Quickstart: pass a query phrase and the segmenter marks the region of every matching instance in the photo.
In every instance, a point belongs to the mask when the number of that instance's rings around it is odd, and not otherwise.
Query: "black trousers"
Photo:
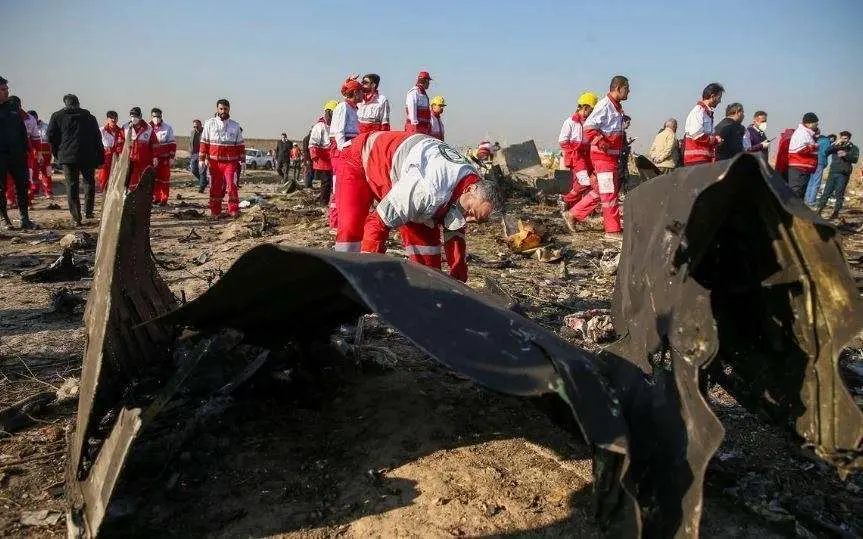
[[[79,176],[83,178],[84,196],[84,215],[89,218],[93,216],[95,193],[95,168],[80,168],[75,165],[63,165],[62,167],[67,186],[67,200],[70,213],[74,221],[80,223],[82,219],[80,203],[79,188]]]
[[[290,166],[291,162],[290,158],[279,160],[277,167],[277,174],[287,181],[289,178]]]
[[[0,157],[0,218],[7,219],[7,203],[5,194],[7,173],[12,177],[19,209],[22,221],[28,220],[29,216],[28,211],[29,207],[28,190],[28,167],[26,157],[22,156],[21,158],[16,158]]]
[[[788,185],[794,193],[795,197],[803,201],[805,193],[809,180],[811,176],[811,172],[804,172],[795,167],[788,167]]]
[[[328,205],[332,189],[332,182],[333,172],[324,170],[314,170],[314,177],[321,183],[321,190],[319,198],[319,202],[324,205]]]

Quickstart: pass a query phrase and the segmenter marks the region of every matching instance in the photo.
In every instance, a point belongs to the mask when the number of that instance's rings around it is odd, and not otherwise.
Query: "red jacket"
[[[154,157],[153,153],[156,142],[156,138],[150,125],[144,121],[140,121],[131,126],[133,140],[130,151],[130,161],[138,164],[151,165]],[[118,143],[122,147],[125,141],[127,134],[128,124],[120,133],[118,139]]]
[[[775,164],[775,170],[783,174],[787,173],[789,164],[789,148],[791,137],[793,134],[794,130],[789,128],[783,131],[780,136],[777,148],[777,154]]]
[[[575,113],[563,123],[559,139],[559,144],[563,152],[563,161],[565,166],[575,171],[580,171],[585,170],[592,173],[592,167],[590,163],[590,145],[585,135],[583,125],[584,119],[579,114]]]
[[[619,155],[623,147],[625,132],[623,128],[623,110],[621,104],[609,95],[599,101],[594,109],[584,122],[585,137],[590,142],[590,161],[596,172],[618,172]]]

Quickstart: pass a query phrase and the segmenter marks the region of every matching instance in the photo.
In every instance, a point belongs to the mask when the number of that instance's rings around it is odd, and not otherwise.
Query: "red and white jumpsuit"
[[[125,123],[119,135],[120,140],[116,142],[121,148],[124,144],[127,136],[131,136],[132,140],[129,157],[131,169],[129,181],[127,189],[134,190],[140,182],[143,173],[149,168],[153,167],[153,152],[155,144],[155,136],[149,123],[140,121],[132,125]]]
[[[584,136],[590,144],[589,160],[596,174],[590,178],[592,190],[570,209],[571,214],[578,220],[584,220],[593,212],[599,203],[602,207],[603,224],[606,233],[621,233],[622,227],[619,199],[620,179],[618,166],[620,153],[624,143],[623,112],[621,104],[608,95],[599,101],[593,111],[583,123]]]
[[[405,131],[411,133],[431,134],[431,115],[430,102],[426,90],[417,84],[407,94],[405,108],[406,119],[405,124]]]
[[[41,190],[46,198],[53,197],[53,190],[50,165],[52,158],[52,148],[47,135],[48,124],[41,120],[37,120],[37,128],[40,136],[38,141],[33,140],[35,158],[32,164],[31,171],[31,197],[36,195]]]
[[[467,281],[466,247],[464,233],[465,219],[456,203],[467,187],[479,181],[476,171],[469,161],[450,146],[430,136],[404,132],[379,132],[357,136],[349,150],[343,153],[338,200],[340,215],[334,250],[346,252],[385,252],[390,229],[398,228],[407,254],[415,262],[437,269],[442,268],[441,228],[444,228],[444,250],[452,278]],[[373,201],[378,201],[377,207],[370,213]]]
[[[719,142],[719,138],[714,135],[713,111],[703,101],[699,101],[686,118],[684,134],[684,141],[683,158],[684,166],[688,166],[706,163],[711,163],[715,161],[715,149]]]
[[[563,161],[565,166],[572,170],[571,190],[562,198],[567,208],[571,208],[576,204],[586,195],[591,192],[591,182],[590,177],[593,173],[590,161],[590,145],[584,135],[583,123],[585,118],[575,112],[571,117],[567,118],[563,123],[559,137],[559,144],[563,152]]]
[[[25,126],[28,138],[27,163],[27,171],[29,178],[29,182],[35,181],[31,174],[36,162],[36,152],[41,140],[40,133],[38,127],[37,120],[21,109],[19,113]],[[11,174],[7,173],[6,178],[6,193],[7,203],[9,207],[13,208],[17,207],[16,190]],[[26,186],[29,203],[32,203],[34,196],[32,182]]]
[[[154,157],[158,159],[156,167],[156,177],[153,195],[154,203],[159,204],[167,203],[169,197],[171,166],[176,154],[176,141],[172,126],[163,121],[157,125],[151,121],[150,124],[153,130],[156,140],[154,147]]]
[[[114,157],[119,156],[122,152],[124,138],[122,134],[123,130],[119,125],[107,123],[100,129],[104,155],[104,161],[97,178],[97,184],[100,192],[104,192],[107,187]]]
[[[329,204],[329,223],[331,228],[337,228],[338,218],[338,211],[336,195],[341,154],[351,146],[351,141],[359,134],[360,130],[358,115],[358,105],[351,99],[345,99],[337,105],[333,112],[329,128],[330,138],[330,155],[333,167],[332,187]]]
[[[442,141],[446,140],[445,139],[445,133],[444,124],[441,115],[436,113],[432,110],[430,120],[430,135]]]
[[[245,150],[242,129],[237,122],[229,118],[223,120],[218,117],[211,117],[204,122],[199,149],[199,159],[207,162],[211,179],[209,204],[212,215],[217,216],[222,213],[222,204],[226,191],[228,196],[227,207],[228,213],[233,216],[239,215],[239,203],[237,182],[241,162],[245,161]]]
[[[359,133],[369,133],[379,131],[390,131],[390,106],[386,97],[375,91],[357,104],[357,113],[359,125]]]

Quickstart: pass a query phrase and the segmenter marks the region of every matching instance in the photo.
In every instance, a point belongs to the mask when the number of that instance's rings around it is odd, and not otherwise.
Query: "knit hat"
[[[142,117],[142,113],[141,108],[136,106],[137,107],[132,107],[129,112],[130,116],[141,117]]]
[[[803,115],[802,123],[804,124],[811,123],[815,123],[819,121],[818,117],[815,113],[809,112],[808,112]]]

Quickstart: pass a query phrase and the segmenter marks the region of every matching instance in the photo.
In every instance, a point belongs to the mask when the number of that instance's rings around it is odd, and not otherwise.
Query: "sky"
[[[484,137],[506,144],[534,139],[540,148],[555,148],[562,121],[573,112],[578,95],[587,89],[603,96],[613,75],[627,75],[632,91],[623,108],[633,119],[630,135],[639,137],[634,150],[644,153],[666,117],[677,117],[681,124],[708,82],[719,81],[728,90],[716,115],[719,121],[727,104],[737,101],[744,105],[747,125],[756,109],[768,111],[769,136],[797,124],[805,111],[818,113],[824,133],[848,130],[863,138],[863,31],[863,4],[859,0],[694,2],[673,0],[531,1],[441,0],[424,3],[405,1],[345,2],[198,0],[123,2],[115,0],[1,0],[0,47],[5,52],[0,75],[10,80],[10,90],[43,117],[62,107],[61,96],[71,92],[102,121],[106,110],[115,109],[123,119],[131,106],[160,107],[178,134],[187,134],[192,119],[211,116],[218,98],[230,99],[233,118],[242,124],[247,138],[276,138],[283,131],[293,138],[303,137],[328,99],[335,99],[347,74],[379,73],[382,93],[390,98],[394,128],[404,125],[404,97],[421,69],[434,77],[428,94],[446,96],[446,139],[456,145],[475,144]]]

